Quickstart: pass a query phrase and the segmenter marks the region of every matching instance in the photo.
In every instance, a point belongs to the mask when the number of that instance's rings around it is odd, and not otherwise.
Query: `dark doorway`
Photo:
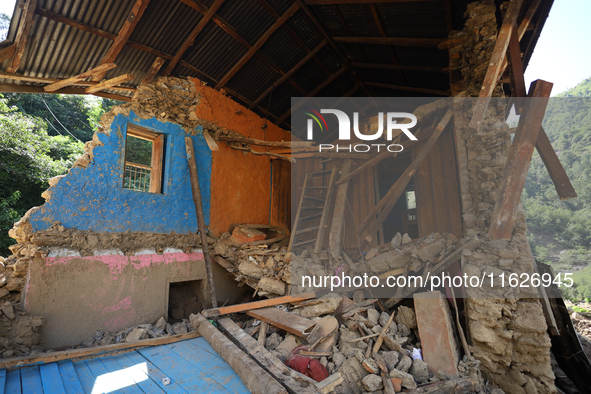
[[[169,317],[168,322],[172,324],[183,319],[189,319],[190,314],[197,313],[203,309],[199,298],[202,281],[198,280],[194,281],[176,282],[170,283],[169,290],[168,317]]]

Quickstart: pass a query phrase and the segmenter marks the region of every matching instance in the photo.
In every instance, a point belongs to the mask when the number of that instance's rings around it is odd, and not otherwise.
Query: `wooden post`
[[[187,156],[189,170],[193,197],[197,219],[197,222],[201,238],[201,242],[206,266],[207,272],[208,282],[212,304],[212,308],[217,308],[217,301],[213,275],[205,226],[205,221],[202,206],[202,201],[196,164],[193,143],[191,137],[185,137],[186,152]]]
[[[349,182],[346,182],[338,187],[335,201],[335,205],[331,230],[329,236],[329,250],[336,256],[340,256],[342,248],[342,238],[343,234],[346,203]],[[352,164],[352,160],[346,160],[341,171],[341,177],[345,177],[350,171]]]

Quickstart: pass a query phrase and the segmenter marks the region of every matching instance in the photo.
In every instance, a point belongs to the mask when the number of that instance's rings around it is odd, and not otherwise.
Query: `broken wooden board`
[[[311,299],[321,295],[320,293],[314,292],[309,292],[296,295],[292,295],[247,303],[205,310],[201,312],[202,316],[209,318],[222,315],[258,309],[289,303],[295,303]]]
[[[264,309],[260,309],[247,311],[248,315],[291,333],[297,336],[302,337],[309,335],[317,322],[300,316],[293,313],[283,311],[277,308],[266,308]]]
[[[328,394],[334,391],[334,390],[337,386],[343,382],[343,377],[342,377],[340,372],[339,372],[332,375],[325,379],[321,382],[316,383],[316,387],[324,394]]]
[[[243,350],[263,368],[283,385],[292,393],[311,393],[317,394],[321,392],[316,387],[316,382],[309,378],[286,366],[229,318],[223,318],[218,321],[221,330],[226,333],[235,344]]]

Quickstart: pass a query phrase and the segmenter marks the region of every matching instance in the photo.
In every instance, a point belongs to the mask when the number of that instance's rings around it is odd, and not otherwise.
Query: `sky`
[[[550,13],[526,71],[525,78],[528,85],[534,80],[541,79],[554,83],[552,96],[575,86],[580,82],[591,77],[591,26],[591,0],[555,0]],[[14,9],[15,0],[0,0],[0,12],[11,16]]]

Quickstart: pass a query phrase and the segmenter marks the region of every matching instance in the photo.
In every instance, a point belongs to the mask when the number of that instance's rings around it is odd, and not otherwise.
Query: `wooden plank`
[[[436,47],[444,41],[444,39],[434,38],[413,38],[391,37],[333,37],[333,40],[337,42],[359,44],[385,45],[411,47]]]
[[[16,46],[11,62],[6,68],[6,72],[11,73],[15,73],[18,69],[26,47],[27,39],[33,24],[33,18],[35,10],[37,4],[37,0],[27,0],[24,4],[16,35],[14,42]]]
[[[447,232],[452,233],[457,233],[462,231],[462,216],[458,180],[456,160],[453,128],[444,131],[441,137],[441,143],[440,150],[449,158],[443,161],[442,170],[445,183],[446,210],[448,214]]]
[[[341,256],[343,234],[345,221],[345,215],[346,201],[349,188],[349,181],[339,185],[336,193],[334,207],[334,212],[332,216],[332,223],[329,235],[329,251],[336,256]],[[346,176],[350,171],[353,164],[353,160],[345,160],[345,161],[341,169],[341,177]]]
[[[43,388],[38,366],[29,366],[21,368],[21,377],[22,389],[24,393],[43,393]]]
[[[305,176],[302,187],[302,190],[298,204],[294,221],[294,225],[291,232],[290,239],[287,251],[290,252],[292,248],[296,241],[298,228],[303,205],[305,198],[306,188],[307,190],[310,174],[312,172],[305,171]],[[305,165],[309,162],[305,160],[304,165]]]
[[[103,393],[108,393],[114,391],[121,388],[117,383],[112,374],[109,374],[109,372],[100,359],[101,358],[92,358],[85,361],[88,368],[94,377],[94,383],[92,388],[92,392]]]
[[[323,381],[316,384],[317,388],[324,394],[328,394],[334,391],[335,388],[342,383],[344,379],[343,378],[340,372],[338,372],[334,374],[323,380]]]
[[[442,131],[442,134],[425,159],[429,163],[432,188],[433,193],[432,197],[434,206],[436,232],[449,232],[448,227],[449,223],[448,218],[449,211],[447,205],[447,200],[445,197],[445,192],[449,185],[446,185],[442,169],[443,163],[448,160],[443,159],[442,152],[442,147],[444,134]]]
[[[46,393],[66,394],[66,390],[62,381],[62,377],[57,363],[52,363],[39,366],[39,372],[40,372],[43,390]]]
[[[157,57],[150,67],[149,71],[147,73],[144,77],[141,82],[142,86],[144,84],[148,84],[152,82],[156,76],[158,72],[164,63],[165,59],[161,57]]]
[[[141,366],[136,366],[131,370],[126,370],[122,369],[118,363],[110,356],[108,357],[103,357],[99,358],[104,366],[109,372],[110,376],[116,384],[116,387],[119,388],[127,394],[143,394],[143,392],[140,388],[136,386],[135,382],[130,375],[134,369],[141,369]]]
[[[115,85],[126,82],[135,78],[132,74],[124,74],[114,78],[98,83],[97,85],[91,86],[85,89],[85,92],[89,94],[97,92],[101,90],[107,89]]]
[[[216,0],[207,11],[201,18],[196,26],[185,40],[165,70],[163,75],[169,75],[173,70],[181,58],[188,48],[192,46],[196,38],[202,31],[220,7],[224,2],[226,0]]]
[[[394,184],[382,199],[370,212],[357,229],[357,233],[360,234],[367,228],[371,228],[370,233],[377,226],[383,222],[408,184],[410,180],[423,160],[427,155],[450,120],[454,112],[450,109],[446,113],[421,150],[410,165],[399,179]],[[375,217],[379,212],[377,220]]]
[[[161,345],[198,337],[200,335],[194,331],[188,333],[159,338],[155,338],[129,343],[121,343],[110,345],[97,347],[59,351],[38,355],[17,357],[0,360],[0,369],[40,363],[49,363],[57,361],[90,356],[127,349]]]
[[[289,78],[298,70],[311,59],[328,43],[324,40],[310,52],[280,78],[276,81],[264,92],[255,100],[252,103],[249,107],[249,109],[253,109],[256,106],[275,89],[282,84]]]
[[[297,315],[293,313],[288,312],[275,308],[267,308],[263,309],[259,309],[246,312],[248,315],[291,333],[299,337],[303,337],[310,333],[317,322]]]
[[[422,93],[429,95],[442,96],[447,97],[451,94],[447,91],[443,91],[416,87],[396,85],[387,84],[383,83],[371,82],[366,82],[366,85],[396,90],[407,91]]]
[[[207,352],[189,341],[184,341],[169,347],[172,351],[195,367],[197,371],[202,371],[203,376],[211,378],[228,390],[233,393],[249,393],[248,389],[233,369],[221,358],[213,357]]]
[[[397,70],[415,71],[430,72],[441,73],[445,71],[445,67],[425,66],[410,65],[390,64],[371,63],[351,62],[352,66],[356,68],[369,69],[374,69]]]
[[[230,306],[211,309],[202,311],[201,313],[204,317],[209,318],[216,316],[226,315],[226,314],[242,312],[279,305],[287,303],[292,303],[304,301],[319,296],[320,292],[309,292],[296,295],[291,295],[247,303]]]
[[[203,135],[206,142],[211,151],[217,151],[219,150],[219,146],[218,145],[209,132],[205,131],[203,131]]]
[[[16,44],[12,44],[6,47],[5,47],[0,50],[0,63],[4,62],[6,60],[12,57],[14,53],[16,48]]]
[[[151,0],[136,0],[132,8],[117,35],[117,36],[107,52],[101,61],[101,64],[113,63],[123,48],[136,27],[144,12]],[[93,76],[93,81],[101,81],[107,72],[103,71],[94,75]]]
[[[531,22],[542,0],[533,0],[530,6],[522,20],[517,30],[518,41],[521,41]],[[500,73],[501,76],[507,67],[508,63],[507,55],[506,54]]]
[[[277,28],[278,28],[290,18],[298,9],[299,5],[294,3],[270,28],[265,31],[265,32],[249,50],[221,79],[216,85],[214,89],[220,89],[242,68],[263,45]]]
[[[53,78],[35,77],[13,74],[9,74],[4,72],[0,72],[0,78],[18,81],[30,82],[47,84],[51,84],[62,81],[62,79]],[[115,90],[119,90],[129,92],[135,92],[136,88],[118,86],[114,86],[109,89]],[[82,86],[94,86],[100,82],[88,81],[79,81],[73,85]],[[40,93],[48,93],[44,89],[40,89]],[[82,89],[80,94],[84,94],[86,93]],[[23,86],[21,85],[10,85],[13,86]],[[60,91],[59,94],[63,94],[63,91]]]
[[[20,374],[22,369],[16,369],[14,370],[7,371],[6,378],[6,383],[5,387],[4,394],[21,394],[21,378]]]
[[[130,378],[133,380],[134,384],[138,387],[145,393],[165,393],[156,383],[149,378],[144,363],[137,364],[133,362],[124,354],[120,354],[112,357],[115,362],[119,365],[120,369],[126,369]]]
[[[99,66],[70,78],[64,79],[46,86],[43,89],[47,92],[54,92],[64,87],[72,85],[96,74],[108,71],[116,67],[115,63],[106,63]]]
[[[534,98],[528,101],[528,107],[520,119],[519,125],[512,144],[503,177],[501,187],[497,196],[488,234],[490,239],[510,239],[513,231],[514,218],[521,196],[533,152],[539,133],[553,84],[542,80],[532,82],[529,97]]]
[[[219,319],[220,328],[229,336],[231,340],[257,362],[276,379],[293,392],[298,393],[318,394],[319,390],[316,387],[315,382],[310,379],[287,367],[230,319],[228,318]]]
[[[328,182],[326,194],[326,198],[324,207],[320,221],[318,225],[319,227],[316,238],[316,242],[314,248],[314,253],[319,254],[323,248],[325,238],[326,230],[328,227],[329,216],[330,216],[329,212],[332,206],[332,201],[335,187],[334,182],[338,170],[337,166],[334,166],[331,172]]]
[[[541,128],[536,143],[536,148],[549,174],[557,192],[562,201],[572,198],[577,198],[577,194],[566,172],[554,150],[548,137],[543,128]]]
[[[200,337],[189,340],[187,341],[189,342],[203,350],[207,352],[211,355],[221,360],[224,360],[222,356],[216,352],[214,348],[209,343],[206,339],[200,336]]]
[[[523,98],[527,96],[524,77],[524,73],[519,42],[516,29],[513,29],[510,37],[507,56],[509,66],[511,86],[512,96],[514,97]],[[517,109],[519,114],[520,103],[518,104]]]
[[[88,367],[85,361],[78,361],[73,363],[75,370],[80,382],[84,389],[84,393],[90,393],[92,392],[95,380],[94,376]]]
[[[493,92],[496,87],[505,55],[506,54],[512,32],[516,27],[516,21],[523,2],[523,0],[511,0],[508,6],[507,11],[498,35],[497,39],[481,89],[479,96],[480,98],[475,104],[472,118],[469,125],[471,129],[479,130],[485,117],[489,102]]]
[[[76,394],[85,392],[79,379],[74,366],[71,360],[64,360],[56,363],[58,366],[61,377],[65,390],[67,394]]]
[[[160,389],[164,391],[168,394],[191,394],[186,391],[172,378],[160,370],[158,366],[157,366],[137,352],[133,350],[133,352],[122,354],[121,356],[128,358],[133,364],[133,365],[144,364],[148,367],[147,375]],[[170,383],[167,385],[163,385],[163,378],[167,377],[170,379]]]
[[[313,141],[270,141],[251,138],[234,136],[223,136],[221,135],[216,137],[220,141],[239,142],[252,145],[274,147],[297,148],[309,148],[313,147],[314,143]]]

